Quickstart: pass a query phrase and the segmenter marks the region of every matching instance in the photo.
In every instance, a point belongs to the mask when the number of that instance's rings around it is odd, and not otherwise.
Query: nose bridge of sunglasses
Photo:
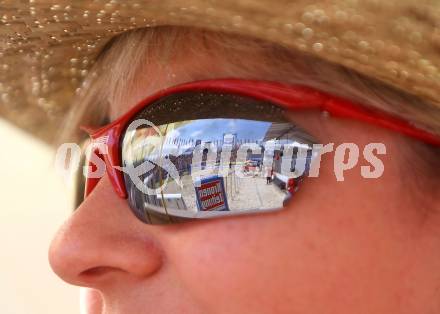
[[[86,184],[85,195],[86,197],[94,189],[99,181],[106,172],[113,187],[118,196],[125,199],[127,196],[121,169],[119,168],[120,164],[119,141],[124,124],[120,122],[100,128],[86,127],[84,126],[80,128],[88,133],[92,140],[92,146],[91,157],[94,157],[93,162],[96,162],[95,166],[99,166],[104,161],[103,169],[98,173],[96,178],[88,176]]]
[[[106,168],[104,163],[104,169],[99,170],[99,166],[104,162],[104,157],[101,153],[99,148],[93,148],[87,160],[87,167],[88,167],[84,193],[84,198],[88,196],[94,189],[104,174],[105,168]],[[95,176],[94,174],[98,174]],[[98,172],[103,172],[99,173]]]

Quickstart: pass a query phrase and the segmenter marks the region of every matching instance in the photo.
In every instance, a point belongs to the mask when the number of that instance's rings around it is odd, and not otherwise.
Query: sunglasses
[[[96,149],[87,161],[90,171],[96,170],[99,158],[105,165],[105,169],[117,195],[122,198],[126,198],[134,215],[146,224],[164,224],[201,219],[279,210],[292,201],[309,172],[317,152],[312,148],[319,142],[310,134],[286,117],[289,112],[299,110],[318,110],[340,118],[353,119],[389,129],[436,146],[440,146],[440,137],[416,128],[405,121],[392,116],[304,86],[294,86],[274,82],[233,79],[220,79],[192,82],[169,88],[147,98],[113,123],[98,129],[84,128],[89,134],[93,143],[105,143],[105,149]],[[89,175],[86,179],[84,197],[88,196],[100,180]]]

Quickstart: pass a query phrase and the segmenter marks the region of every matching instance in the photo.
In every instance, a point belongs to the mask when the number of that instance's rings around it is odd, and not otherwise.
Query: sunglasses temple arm
[[[327,100],[324,104],[323,109],[335,116],[343,118],[349,118],[375,125],[392,130],[435,146],[440,146],[440,137],[426,131],[417,128],[407,122],[384,113],[374,112],[351,104],[341,100]]]

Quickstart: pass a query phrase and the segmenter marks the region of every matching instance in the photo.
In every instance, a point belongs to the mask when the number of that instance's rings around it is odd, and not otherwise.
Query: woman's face
[[[364,161],[344,173],[345,181],[337,182],[334,172],[334,152],[323,155],[319,178],[307,178],[287,208],[276,212],[169,225],[156,226],[144,224],[133,215],[126,200],[117,197],[106,175],[99,183],[93,192],[74,213],[56,235],[50,250],[50,262],[55,272],[64,280],[75,285],[92,288],[83,293],[85,306],[93,313],[151,313],[303,313],[440,313],[440,228],[439,201],[422,190],[433,190],[415,168],[407,148],[409,142],[397,134],[361,123],[324,116],[318,112],[291,112],[288,118],[315,136],[322,143],[356,143],[361,151],[368,143],[384,143],[387,154],[379,156],[384,165],[384,174],[378,179],[366,179],[361,176],[361,167],[370,165]],[[135,86],[123,97],[124,101],[110,104],[112,119],[122,115],[140,100],[160,89],[192,80],[224,77],[226,65],[216,56],[199,56],[180,59],[165,66],[154,66],[154,60],[150,60],[147,72],[138,76]],[[251,78],[266,79],[256,71]],[[193,71],[195,65],[206,72]]]

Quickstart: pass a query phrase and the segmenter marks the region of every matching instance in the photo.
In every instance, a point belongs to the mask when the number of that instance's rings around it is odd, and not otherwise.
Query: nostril
[[[85,280],[88,280],[97,279],[106,275],[110,273],[117,272],[121,271],[121,269],[113,267],[109,267],[104,266],[100,267],[96,267],[88,269],[84,271],[79,274],[79,277]]]

